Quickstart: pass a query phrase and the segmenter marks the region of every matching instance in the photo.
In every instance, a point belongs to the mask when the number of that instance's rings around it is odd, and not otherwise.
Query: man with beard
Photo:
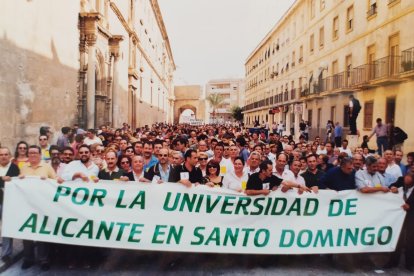
[[[64,147],[61,151],[61,156],[60,158],[63,163],[68,164],[74,160],[74,152],[73,148],[69,147]]]
[[[143,148],[144,167],[144,171],[145,171],[154,165],[158,162],[158,160],[153,154],[153,143],[149,141],[144,141]]]
[[[157,177],[156,181],[157,183],[168,182],[168,180],[172,167],[169,163],[168,156],[168,150],[166,149],[160,149],[158,154],[158,158],[159,162],[153,166],[148,169],[148,171],[144,172],[144,177],[149,180],[153,181],[154,177]]]
[[[89,146],[84,144],[80,146],[78,153],[81,160],[75,160],[67,164],[62,175],[62,178],[67,181],[71,180],[75,180],[79,179],[85,182],[89,182],[89,180],[93,180],[94,182],[98,182],[99,178],[98,179],[99,168],[91,161],[90,157],[91,155]]]
[[[91,161],[91,154],[89,146],[84,144],[79,147],[78,153],[81,160],[75,160],[66,165],[63,172],[62,177],[65,181],[75,180],[79,181],[88,182],[91,180],[95,183],[99,181],[98,174],[100,169]],[[74,246],[69,245],[65,245],[64,250],[68,264],[69,268],[72,268],[82,262],[85,268],[90,267],[90,261],[96,261],[101,255],[95,248]]]
[[[99,179],[106,180],[110,180],[119,179],[124,173],[124,171],[118,168],[117,164],[118,160],[116,152],[112,150],[108,150],[105,155],[105,159],[107,166],[99,172],[98,177]]]

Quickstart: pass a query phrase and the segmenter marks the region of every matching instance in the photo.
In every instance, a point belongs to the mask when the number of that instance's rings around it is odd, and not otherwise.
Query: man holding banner
[[[169,182],[177,182],[182,184],[187,187],[191,187],[193,183],[194,184],[200,184],[202,181],[202,173],[200,169],[196,165],[198,161],[197,153],[198,152],[192,149],[188,149],[184,155],[184,160],[185,158],[184,164],[174,167],[169,176]]]
[[[37,176],[44,180],[49,179],[56,179],[56,175],[52,167],[48,164],[41,161],[41,150],[39,146],[31,145],[28,150],[29,164],[23,166],[21,170],[21,175],[18,177],[23,178],[27,176]],[[22,269],[27,269],[34,265],[35,259],[35,242],[31,240],[23,240],[23,258]],[[50,266],[49,253],[49,243],[41,242],[36,242],[37,250],[40,263],[41,269],[45,271],[49,270]]]
[[[3,203],[3,191],[5,183],[6,182],[11,180],[11,177],[15,177],[19,175],[20,171],[17,165],[11,162],[11,157],[10,150],[4,147],[0,147],[0,216],[1,218]],[[3,237],[1,246],[2,250],[1,255],[1,260],[6,263],[10,261],[12,253],[13,247],[13,239],[9,238]]]
[[[99,175],[99,170],[98,166],[93,163],[90,158],[91,153],[89,146],[85,145],[81,145],[79,148],[78,153],[80,157],[80,160],[75,160],[71,162],[66,166],[62,175],[62,178],[66,181],[79,179],[85,182],[89,182],[90,179],[95,182],[99,182],[98,173]]]
[[[262,162],[259,166],[260,171],[251,175],[248,180],[245,193],[248,195],[268,195],[272,190],[276,190],[283,180],[272,175],[273,169],[272,162],[268,160]]]

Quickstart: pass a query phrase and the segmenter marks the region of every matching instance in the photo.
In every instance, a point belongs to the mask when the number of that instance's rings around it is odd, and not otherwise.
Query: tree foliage
[[[232,116],[236,121],[243,121],[243,117],[242,108],[238,106],[233,106],[231,110]]]

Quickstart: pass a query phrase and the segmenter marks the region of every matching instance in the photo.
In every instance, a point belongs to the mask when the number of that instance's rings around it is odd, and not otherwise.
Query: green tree
[[[224,99],[223,98],[220,94],[216,93],[211,93],[213,94],[209,94],[206,99],[209,103],[213,110],[212,115],[213,123],[215,122],[216,110],[223,102]]]
[[[235,120],[241,122],[243,121],[243,117],[242,108],[238,106],[233,106],[231,110],[232,116]]]

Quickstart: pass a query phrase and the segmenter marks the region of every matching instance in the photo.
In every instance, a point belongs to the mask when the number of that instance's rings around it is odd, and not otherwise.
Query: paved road
[[[175,253],[120,250],[111,250],[104,261],[96,267],[88,269],[80,267],[69,270],[62,260],[55,260],[49,272],[43,272],[37,265],[25,271],[20,269],[21,260],[5,271],[3,275],[118,275],[214,275],[282,275],[349,275],[338,262],[345,259],[344,255],[337,255],[336,260],[332,261],[328,256],[277,256],[259,255],[209,254]],[[377,258],[369,259],[360,256],[353,266],[355,275],[376,275],[377,266],[373,262],[381,262],[381,255]],[[384,275],[414,275],[401,267],[384,271]]]

